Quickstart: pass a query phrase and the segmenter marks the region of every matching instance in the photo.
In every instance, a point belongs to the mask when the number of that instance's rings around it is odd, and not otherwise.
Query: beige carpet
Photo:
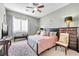
[[[54,49],[56,48],[51,48],[50,50],[46,51],[40,55],[43,56],[79,56],[79,53],[76,51],[69,49],[68,48],[67,55],[65,55],[65,50],[62,46],[61,49],[58,45],[57,50]]]
[[[28,46],[30,45],[27,45],[27,41],[25,40],[21,41],[20,41],[12,43],[12,44],[9,49],[9,56],[37,56],[33,50]],[[52,48],[46,51],[39,55],[42,56],[65,56],[64,49],[63,47],[60,48],[59,46],[56,51],[55,48]],[[78,54],[76,51],[69,49],[67,55],[68,56],[79,56],[79,52]]]

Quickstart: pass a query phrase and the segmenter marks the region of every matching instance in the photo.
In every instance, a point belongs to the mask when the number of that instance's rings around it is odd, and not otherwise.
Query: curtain
[[[13,33],[20,32],[28,32],[28,19],[23,19],[15,17],[13,17]]]

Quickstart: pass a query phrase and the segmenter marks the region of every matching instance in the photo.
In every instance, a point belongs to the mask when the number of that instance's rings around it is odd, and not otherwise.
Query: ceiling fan
[[[28,9],[32,9],[32,13],[35,13],[33,12],[37,11],[41,13],[42,12],[41,8],[44,8],[44,5],[40,3],[32,3],[33,6],[26,6],[26,9],[27,7],[26,12],[27,10]]]

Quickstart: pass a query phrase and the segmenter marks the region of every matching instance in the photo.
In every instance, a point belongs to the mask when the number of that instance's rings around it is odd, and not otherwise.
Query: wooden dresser
[[[77,29],[77,34],[78,44],[78,48],[77,46],[78,49],[78,53],[79,51],[79,26]]]
[[[69,35],[69,48],[73,49],[74,50],[78,51],[78,45],[77,32],[77,27],[65,27],[63,28],[59,28],[59,33],[67,33],[65,32],[69,33],[70,37]]]

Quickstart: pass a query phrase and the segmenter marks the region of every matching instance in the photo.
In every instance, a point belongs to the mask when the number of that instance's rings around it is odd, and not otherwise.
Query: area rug
[[[8,52],[9,56],[36,56],[36,53],[31,49],[27,43],[27,41],[25,39],[24,41],[20,41],[12,43],[12,45],[10,47]]]

